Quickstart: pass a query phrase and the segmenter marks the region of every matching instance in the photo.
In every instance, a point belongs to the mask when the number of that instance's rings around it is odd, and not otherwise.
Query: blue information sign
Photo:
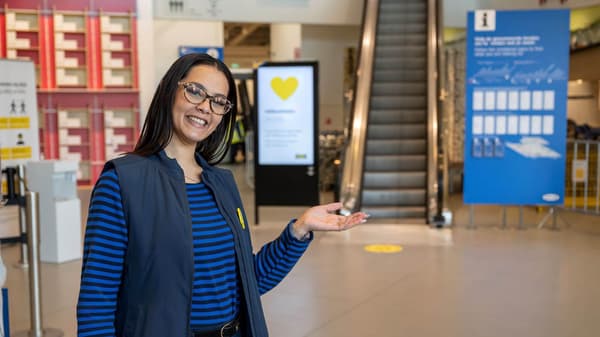
[[[569,58],[569,10],[543,10],[509,11],[479,10],[468,14],[466,62],[465,121],[464,202],[468,204],[543,205],[562,204],[564,200],[566,143],[566,105]]]
[[[178,48],[179,56],[181,56],[192,53],[205,53],[211,56],[216,59],[223,61],[223,48],[221,47],[210,47],[190,46],[181,46]]]

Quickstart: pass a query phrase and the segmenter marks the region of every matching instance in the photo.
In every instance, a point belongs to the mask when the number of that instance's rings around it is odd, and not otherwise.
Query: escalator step
[[[369,155],[422,155],[427,154],[426,140],[420,139],[415,139],[411,140],[366,140],[366,150]]]
[[[427,170],[427,161],[425,155],[367,155],[365,159],[365,164],[364,168],[365,172],[396,172],[396,173],[408,171],[410,172],[415,171],[423,171]]]

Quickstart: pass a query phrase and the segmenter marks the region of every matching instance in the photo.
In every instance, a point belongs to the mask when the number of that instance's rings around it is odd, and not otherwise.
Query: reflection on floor
[[[289,276],[263,299],[271,337],[364,337],[429,336],[460,337],[481,336],[490,337],[525,336],[529,337],[598,336],[600,323],[600,218],[561,211],[560,231],[538,230],[537,225],[546,213],[530,208],[523,208],[523,230],[519,230],[519,208],[508,208],[506,229],[502,229],[502,209],[494,206],[479,206],[474,208],[474,219],[477,229],[467,229],[470,208],[462,206],[459,196],[451,199],[455,226],[451,229],[435,230],[422,225],[364,225],[349,232],[318,234],[309,250]],[[75,305],[79,284],[80,260],[61,264],[42,264],[43,326],[62,329],[66,336],[76,336]],[[15,267],[21,252],[15,244],[2,247],[2,257],[8,268],[7,286],[10,294],[10,320],[13,333],[29,329],[29,305],[27,272]],[[277,235],[289,219],[301,215],[302,207],[260,207],[261,225],[251,227],[256,248]],[[254,203],[252,192],[243,181],[243,169],[232,167],[238,178],[249,218],[253,219]],[[365,252],[364,245],[374,243],[402,245],[403,251],[393,254],[376,254]],[[0,220],[4,226],[17,219],[13,208],[0,209]],[[89,198],[89,189],[80,189],[81,204],[86,205]],[[325,194],[322,201],[331,201],[331,195]]]

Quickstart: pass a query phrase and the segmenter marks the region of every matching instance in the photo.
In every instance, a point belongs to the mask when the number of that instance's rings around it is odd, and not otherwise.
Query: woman
[[[338,203],[309,208],[297,221],[291,221],[278,238],[253,255],[247,219],[231,172],[213,166],[222,160],[230,145],[235,119],[236,92],[232,75],[223,63],[205,54],[190,54],[180,58],[172,65],[159,84],[148,112],[138,143],[132,153],[107,163],[92,193],[85,238],[81,285],[77,311],[79,336],[188,336],[263,337],[268,335],[259,296],[277,285],[299,259],[312,239],[312,231],[331,230],[344,230],[365,221],[367,215],[359,212],[346,217],[333,214],[342,206]]]

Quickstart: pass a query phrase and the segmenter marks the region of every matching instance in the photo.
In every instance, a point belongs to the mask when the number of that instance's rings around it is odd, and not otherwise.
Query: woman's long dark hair
[[[231,144],[236,115],[237,96],[235,83],[232,74],[225,64],[207,54],[194,53],[185,55],[176,60],[160,81],[152,100],[140,136],[133,153],[143,156],[148,156],[163,150],[169,143],[173,135],[173,127],[172,110],[178,88],[178,82],[187,76],[189,70],[195,66],[202,65],[214,66],[226,76],[229,88],[227,98],[234,106],[223,118],[219,125],[210,136],[197,144],[196,150],[209,164],[214,165],[220,162],[224,157]]]

